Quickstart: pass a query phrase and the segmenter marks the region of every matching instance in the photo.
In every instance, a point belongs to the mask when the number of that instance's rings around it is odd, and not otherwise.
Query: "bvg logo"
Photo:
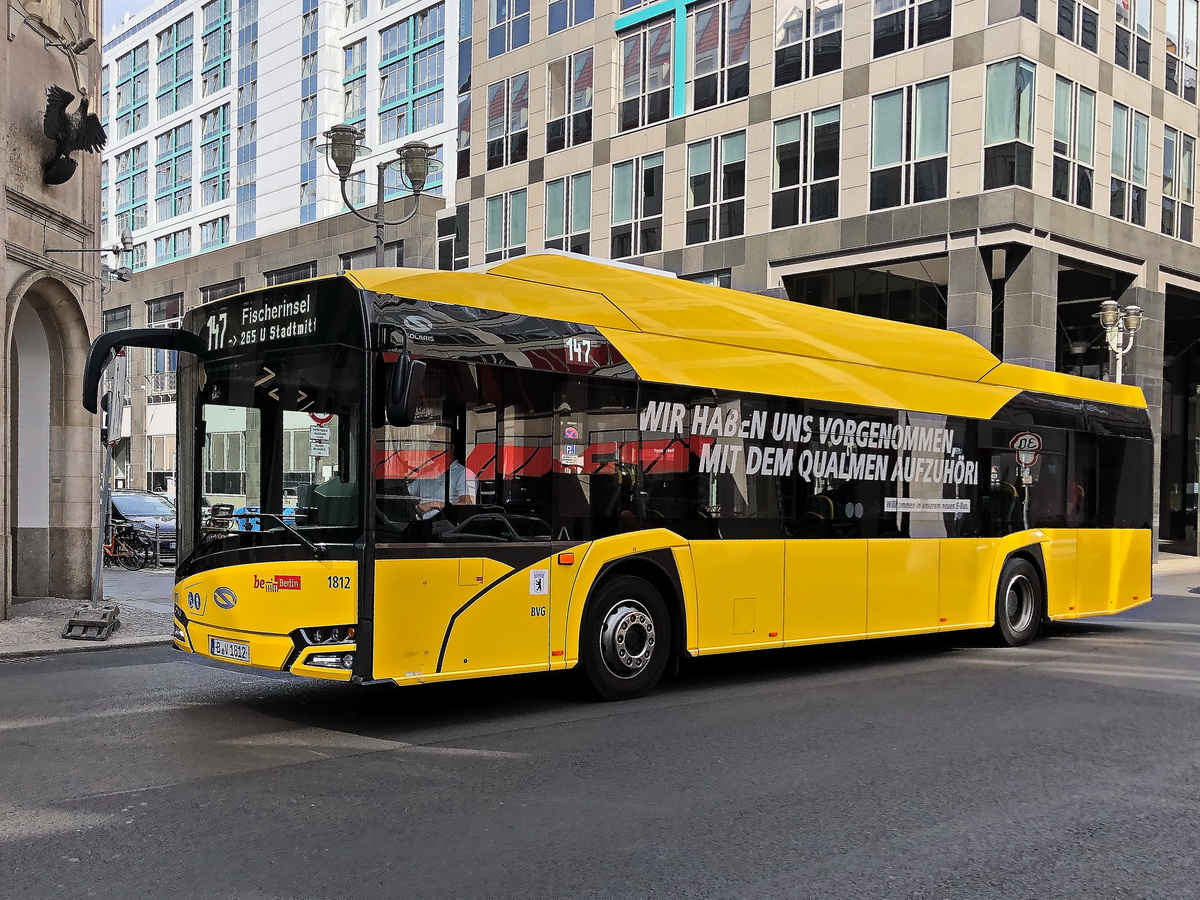
[[[231,609],[237,604],[237,597],[233,590],[226,587],[219,587],[214,590],[213,595],[213,600],[221,609]]]

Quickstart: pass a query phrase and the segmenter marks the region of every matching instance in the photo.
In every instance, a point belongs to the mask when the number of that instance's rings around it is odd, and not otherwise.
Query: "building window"
[[[228,0],[213,0],[202,7],[201,68],[202,96],[207,96],[228,86],[230,82],[231,64],[231,20]]]
[[[267,286],[274,286],[317,277],[317,266],[315,260],[304,263],[271,271],[264,273]]]
[[[1052,195],[1057,199],[1076,204],[1090,209],[1093,203],[1094,161],[1095,92],[1057,76],[1055,97],[1053,182]]]
[[[1035,83],[1035,68],[1033,63],[1017,58],[988,66],[986,71],[984,139],[984,190],[1010,186],[1032,187],[1033,157],[1033,126]]]
[[[838,217],[839,207],[840,141],[840,107],[832,107],[781,121],[775,124],[772,208],[772,228],[780,228]]]
[[[469,202],[460,202],[456,207],[454,215],[438,221],[438,269],[447,271],[465,268],[469,265]]]
[[[1161,233],[1188,241],[1193,241],[1194,197],[1196,154],[1196,139],[1167,126],[1164,131],[1163,195]]]
[[[121,139],[135,133],[149,123],[149,66],[149,43],[144,43],[118,58],[114,103],[117,116],[117,138]]]
[[[155,239],[155,263],[160,264],[189,256],[191,252],[191,229],[183,229]]]
[[[615,259],[640,255],[661,250],[663,238],[663,188],[664,158],[661,152],[616,164],[612,168],[612,199],[610,255]]]
[[[1147,187],[1149,146],[1149,117],[1118,103],[1114,103],[1112,134],[1111,172],[1113,177],[1110,186],[1110,215],[1144,227],[1146,220]]]
[[[591,197],[591,172],[584,172],[579,174],[546,182],[545,193],[545,248],[585,254],[590,253]]]
[[[488,0],[489,11],[488,54],[491,59],[510,50],[527,45],[530,39],[530,0]]]
[[[104,311],[102,315],[102,330],[106,333],[131,328],[131,307],[126,306]]]
[[[131,252],[131,267],[135,272],[147,268],[147,244],[144,242],[134,246]]]
[[[549,7],[548,34],[554,34],[593,18],[595,0],[551,0]]]
[[[366,42],[365,37],[344,49],[344,73],[346,77],[351,77],[364,74],[366,70]]]
[[[239,278],[228,281],[200,287],[201,303],[208,303],[243,292],[245,288],[244,279]]]
[[[419,13],[401,20],[380,31],[380,143],[395,142],[407,134],[440,124],[443,118],[445,5],[440,3]]]
[[[1196,103],[1198,19],[1200,0],[1167,0],[1165,28],[1166,41],[1165,86],[1167,90],[1191,102]]]
[[[367,15],[367,4],[366,0],[346,0],[345,7],[346,12],[345,21],[347,26],[354,24],[362,20]]]
[[[874,210],[944,198],[947,194],[948,154],[949,79],[944,78],[874,96],[872,101],[870,208]]]
[[[593,78],[593,50],[589,48],[550,63],[548,67],[547,153],[590,141],[592,136]]]
[[[527,236],[527,190],[521,189],[507,193],[487,198],[485,212],[485,262],[492,262],[521,255],[525,253]]]
[[[225,104],[201,116],[201,204],[208,205],[228,198],[229,178],[229,105]]]
[[[360,124],[365,121],[366,91],[366,76],[356,78],[345,81],[344,86],[344,122],[351,124]]]
[[[244,458],[244,432],[217,432],[208,434],[205,444],[204,491],[210,500],[222,496],[244,496],[246,489],[246,478]]]
[[[1116,17],[1114,61],[1117,66],[1133,72],[1139,76],[1149,80],[1150,74],[1151,5],[1154,0],[1119,0],[1115,3]]]
[[[157,34],[156,72],[157,78],[157,116],[163,118],[191,104],[194,65],[193,56],[193,19],[190,15]]]
[[[776,0],[775,63],[775,84],[779,86],[841,69],[842,63],[843,19],[843,0]]]
[[[1098,52],[1098,24],[1099,14],[1094,5],[1095,0],[1058,0],[1057,34],[1092,52]]]
[[[618,131],[626,131],[667,119],[672,110],[673,20],[658,20],[622,34],[619,42],[621,67],[618,114]]]
[[[688,276],[684,276],[682,280],[705,285],[726,288],[731,288],[731,270],[726,269],[712,272]]]
[[[148,168],[148,144],[141,143],[117,155],[115,159],[116,176],[115,187],[115,208],[117,232],[127,228],[132,232],[146,228],[148,211],[147,196]]]
[[[488,86],[487,95],[487,169],[491,170],[509,164],[526,160],[528,155],[529,91],[528,73],[522,73]]]
[[[471,96],[469,92],[459,95],[458,100],[457,133],[456,147],[457,151],[456,177],[460,179],[469,177],[470,173],[471,137]]]
[[[160,222],[190,212],[192,205],[192,122],[187,122],[156,137],[156,221]]]
[[[339,255],[342,271],[350,271],[358,269],[371,268],[376,267],[376,248],[374,246]],[[404,263],[404,248],[403,241],[393,241],[385,244],[383,265],[388,266],[402,267]]]
[[[739,132],[690,144],[687,149],[687,184],[686,243],[690,245],[743,235],[745,226],[746,132]]]
[[[951,33],[951,18],[952,0],[874,0],[873,56],[877,58],[949,37]]]
[[[103,126],[107,129],[109,124],[110,116],[109,110],[110,104],[110,70],[107,65],[102,68],[101,98],[99,111],[97,111]]]
[[[691,51],[689,80],[692,109],[696,110],[747,97],[749,90],[750,0],[709,0],[690,8],[688,12],[689,47]]]
[[[147,491],[164,492],[168,489],[169,483],[175,480],[177,435],[147,435]]]
[[[171,402],[175,399],[177,359],[176,351],[153,348],[150,352],[147,403]],[[178,293],[146,302],[147,324],[154,328],[179,328],[181,323],[183,295]]]
[[[200,223],[200,230],[201,250],[208,250],[228,244],[229,220],[228,216],[223,216],[216,219]]]

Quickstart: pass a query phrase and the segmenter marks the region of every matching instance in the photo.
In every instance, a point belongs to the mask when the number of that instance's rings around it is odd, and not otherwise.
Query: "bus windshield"
[[[194,424],[196,440],[180,442],[181,485],[190,485],[191,508],[180,523],[184,552],[196,557],[227,550],[304,543],[295,532],[302,532],[310,542],[351,543],[360,530],[360,457],[362,441],[363,351],[340,345],[270,349],[185,367],[180,373],[180,393],[189,392],[192,400],[180,409]]]

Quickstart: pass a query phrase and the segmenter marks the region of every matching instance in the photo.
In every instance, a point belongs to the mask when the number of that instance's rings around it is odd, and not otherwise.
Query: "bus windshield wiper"
[[[295,537],[311,551],[317,559],[323,559],[327,557],[328,551],[325,543],[314,543],[292,526],[287,523],[282,516],[276,514],[261,512],[250,513],[235,513],[234,518],[242,519],[267,518],[274,520],[286,531]]]

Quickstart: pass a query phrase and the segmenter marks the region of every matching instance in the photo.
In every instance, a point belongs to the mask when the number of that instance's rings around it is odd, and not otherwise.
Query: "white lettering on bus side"
[[[699,472],[709,474],[736,474],[742,464],[746,475],[790,476],[794,474],[807,481],[827,478],[842,481],[891,481],[910,484],[977,485],[979,464],[962,457],[962,448],[954,447],[955,429],[929,425],[892,423],[835,415],[823,416],[754,410],[743,416],[739,405],[700,405],[691,407],[691,437],[728,438],[740,443],[720,444],[710,440],[700,448]],[[648,401],[638,414],[642,432],[686,436],[687,406],[667,401]],[[815,437],[817,447],[801,449],[801,445],[812,443]],[[749,443],[769,440],[773,443],[763,446]],[[864,453],[868,450],[880,450],[884,453]]]

